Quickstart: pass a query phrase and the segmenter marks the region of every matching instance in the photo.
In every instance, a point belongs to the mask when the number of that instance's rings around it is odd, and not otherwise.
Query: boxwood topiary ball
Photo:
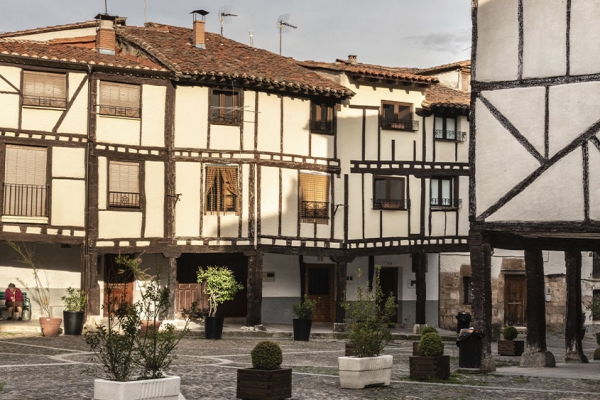
[[[503,336],[505,340],[513,340],[518,336],[518,332],[516,328],[513,326],[508,326],[504,328],[503,332]]]
[[[421,329],[421,333],[422,335],[433,332],[434,333],[438,333],[437,329],[435,327],[429,326],[427,326]]]
[[[281,349],[277,343],[270,341],[262,341],[257,344],[251,352],[252,364],[254,368],[259,369],[271,370],[280,368],[282,361],[282,353]]]
[[[443,355],[444,345],[441,337],[438,333],[434,332],[430,332],[422,335],[418,348],[419,355],[424,356],[439,356]]]

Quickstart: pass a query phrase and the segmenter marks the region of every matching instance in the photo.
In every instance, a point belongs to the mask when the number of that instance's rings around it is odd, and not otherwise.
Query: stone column
[[[492,322],[492,300],[491,277],[491,247],[485,240],[481,226],[472,223],[469,235],[470,254],[472,274],[471,273],[473,299],[472,303],[473,321],[473,329],[484,334],[482,341],[481,368],[482,372],[491,372],[496,370],[491,350]]]
[[[589,359],[583,354],[582,343],[581,326],[582,322],[581,285],[581,273],[582,259],[580,251],[571,250],[565,252],[566,276],[567,297],[566,304],[565,344],[566,351],[565,358],[565,363],[587,363]]]
[[[338,256],[334,257],[330,257],[332,261],[336,263],[335,276],[335,310],[334,323],[345,323],[345,311],[342,305],[346,290],[347,268],[348,263],[353,261],[354,257]]]
[[[246,325],[251,326],[260,325],[262,321],[261,311],[262,305],[263,269],[262,261],[263,255],[262,251],[257,251],[248,257],[248,267],[247,290],[247,318]]]
[[[555,367],[555,359],[553,354],[547,350],[546,339],[546,320],[544,278],[544,274],[542,250],[534,249],[527,249],[525,252],[525,263],[527,282],[527,303],[526,307],[527,325],[527,348],[521,357],[520,364],[521,367]]]
[[[426,279],[427,257],[426,253],[412,253],[412,269],[415,274],[416,284],[416,318],[415,323],[418,325],[426,324]]]
[[[163,253],[163,256],[168,259],[167,282],[168,288],[170,292],[169,295],[169,306],[166,314],[166,318],[171,320],[175,318],[175,305],[177,286],[177,260],[181,255],[181,253]]]

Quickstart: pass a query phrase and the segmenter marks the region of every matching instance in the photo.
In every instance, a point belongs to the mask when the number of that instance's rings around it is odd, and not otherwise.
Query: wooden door
[[[111,254],[105,255],[104,270],[104,296],[103,313],[104,317],[108,317],[109,303],[109,297],[110,299],[110,307],[114,309],[124,302],[127,304],[133,304],[134,276],[130,271],[121,272],[122,267],[115,262],[117,255]]]
[[[385,268],[381,268],[380,275],[380,283],[385,302],[390,295],[393,295],[396,300],[396,304],[398,304],[398,269],[394,267],[387,267]],[[392,318],[391,322],[397,322],[397,311]]]
[[[505,316],[504,320],[505,326],[526,326],[526,277],[521,275],[505,275]]]
[[[329,322],[333,321],[333,317],[335,297],[333,286],[333,276],[334,266],[327,264],[306,264],[306,283],[305,292],[309,298],[317,301],[315,313],[313,321],[318,322]]]

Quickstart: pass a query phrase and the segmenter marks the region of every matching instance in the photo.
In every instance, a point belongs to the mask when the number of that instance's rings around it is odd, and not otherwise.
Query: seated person
[[[6,305],[8,309],[8,316],[7,320],[13,320],[13,311],[15,307],[17,311],[18,320],[22,320],[23,295],[20,289],[16,287],[14,283],[10,283],[8,287],[5,292]]]

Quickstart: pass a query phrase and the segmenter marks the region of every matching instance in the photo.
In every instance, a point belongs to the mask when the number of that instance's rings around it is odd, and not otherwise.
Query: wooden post
[[[345,322],[345,311],[342,305],[346,290],[347,268],[347,264],[353,261],[354,257],[346,256],[337,256],[330,259],[336,263],[335,276],[335,310],[334,323],[341,323]]]
[[[582,260],[580,251],[570,250],[572,251],[565,251],[566,279],[567,296],[566,307],[565,342],[566,353],[565,358],[565,363],[587,363],[589,359],[583,354],[581,328],[582,323],[581,288],[581,272]]]
[[[163,253],[163,256],[168,259],[167,283],[170,292],[169,297],[169,306],[167,310],[167,319],[175,319],[175,306],[177,286],[177,260],[181,255],[181,253]]]
[[[83,259],[85,264],[82,276],[82,285],[87,295],[88,300],[86,306],[86,316],[95,315],[101,315],[100,298],[100,291],[98,283],[98,277],[97,273],[98,265],[98,253],[94,252],[89,252]],[[85,254],[85,249],[83,251]]]
[[[495,370],[495,364],[492,358],[491,347],[491,340],[492,330],[491,326],[492,316],[491,264],[491,249],[489,243],[486,242],[481,227],[472,223],[469,235],[470,253],[472,272],[472,287],[473,299],[472,303],[473,321],[474,330],[484,333],[484,337],[482,339],[481,370],[485,372],[490,372]]]
[[[416,319],[415,323],[421,325],[426,323],[426,277],[427,257],[426,253],[412,253],[412,268],[415,274],[416,284]]]
[[[255,254],[251,254],[248,258],[247,298],[247,326],[251,326],[260,325],[262,320],[261,316],[262,298],[263,274],[262,261],[263,253],[257,250]]]

